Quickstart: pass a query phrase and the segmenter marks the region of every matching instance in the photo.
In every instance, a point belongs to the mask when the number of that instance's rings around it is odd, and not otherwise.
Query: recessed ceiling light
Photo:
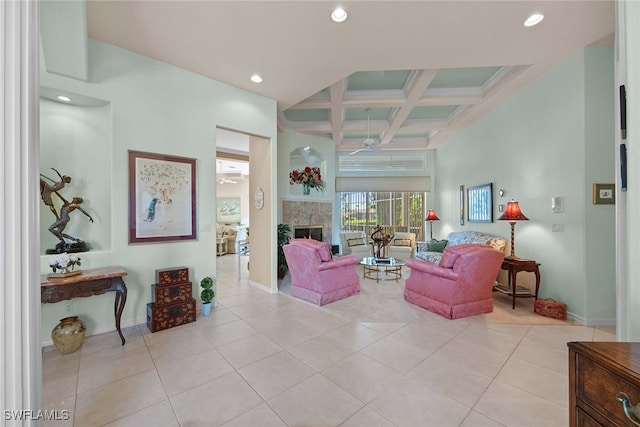
[[[347,19],[347,12],[341,7],[337,7],[331,14],[331,18],[333,21],[338,23],[343,22]]]
[[[64,102],[70,102],[71,100],[71,98],[67,96],[61,95],[59,95],[58,94],[57,99]]]
[[[540,13],[535,13],[530,16],[524,21],[524,26],[529,27],[534,26],[538,24],[544,19],[544,15]]]
[[[255,74],[251,76],[251,81],[255,83],[261,83],[263,80],[261,76],[257,74]]]

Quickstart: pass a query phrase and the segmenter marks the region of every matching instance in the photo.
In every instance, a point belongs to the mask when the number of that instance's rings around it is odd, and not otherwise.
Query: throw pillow
[[[351,239],[347,239],[347,244],[349,247],[358,246],[363,246],[364,244],[364,242],[362,238],[353,238]]]
[[[322,241],[322,245],[318,246],[316,249],[320,257],[322,262],[330,261],[332,258],[332,254],[328,243]]]
[[[428,249],[429,251],[434,252],[443,252],[448,242],[449,241],[445,239],[441,240],[433,239],[429,242]]]
[[[447,250],[451,248],[446,248],[443,253],[442,257],[440,261],[440,266],[444,267],[445,268],[453,268],[454,265],[460,254],[459,252],[449,250]]]
[[[393,245],[394,246],[407,246],[407,247],[411,246],[411,240],[409,239],[395,239]]]

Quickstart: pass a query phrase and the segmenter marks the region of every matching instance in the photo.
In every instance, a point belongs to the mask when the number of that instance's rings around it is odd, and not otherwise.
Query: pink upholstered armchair
[[[407,265],[411,270],[410,274],[405,283],[405,300],[450,319],[459,318],[493,311],[493,302],[492,291],[505,254],[498,251],[487,245],[465,244],[445,248],[440,264],[436,264],[415,258],[408,260]]]
[[[291,276],[291,295],[321,306],[356,294],[360,294],[360,287],[359,276],[356,270],[355,266],[360,260],[357,256],[351,255],[333,258],[328,244],[309,239],[292,239],[283,249]]]

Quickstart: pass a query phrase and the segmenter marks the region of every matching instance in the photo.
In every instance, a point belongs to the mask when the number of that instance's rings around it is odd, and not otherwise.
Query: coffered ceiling
[[[379,150],[435,149],[456,133],[545,72],[581,48],[594,44],[613,44],[615,2],[606,0],[534,1],[507,0],[497,1],[237,1],[90,1],[86,3],[87,29],[89,36],[166,62],[277,101],[279,124],[300,132],[326,136],[334,140],[338,151],[359,150],[369,133]],[[331,22],[329,15],[338,4],[348,12],[348,19],[342,23]],[[523,27],[523,21],[534,12],[544,13],[545,19],[535,27]],[[258,85],[248,79],[255,73],[260,73],[264,81]]]

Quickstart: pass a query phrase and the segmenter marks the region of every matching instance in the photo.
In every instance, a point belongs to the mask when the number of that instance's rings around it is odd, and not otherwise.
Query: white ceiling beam
[[[298,132],[331,133],[332,131],[332,124],[326,121],[302,122],[293,122],[291,121],[286,123],[287,126]],[[367,120],[353,120],[351,121],[343,121],[341,128],[341,132],[365,132],[367,129]],[[370,123],[370,130],[373,132],[378,132],[386,130],[390,124],[385,120],[372,120]]]
[[[400,107],[393,118],[388,130],[383,135],[380,142],[382,144],[388,144],[409,115],[411,111],[420,99],[439,70],[420,70],[413,76],[409,89],[407,92],[407,100],[404,106]]]
[[[474,95],[456,95],[434,96],[424,97],[419,100],[414,106],[438,106],[455,105],[478,104],[484,100],[484,96],[481,94],[476,94]]]
[[[484,98],[482,88],[457,88],[453,90],[434,90],[428,89],[415,105],[422,106],[454,105],[467,104],[477,104],[483,101]],[[405,95],[398,95],[396,90],[393,95],[361,96],[349,96],[348,92],[344,95],[342,103],[343,108],[371,108],[400,107],[406,105],[407,100]],[[289,110],[316,109],[330,109],[335,104],[331,99],[323,97],[318,97],[305,100],[289,108]],[[378,93],[386,91],[370,91]]]
[[[346,79],[342,79],[330,86],[329,91],[329,95],[331,103],[330,112],[330,118],[332,139],[338,144],[342,138],[342,129],[344,118],[344,109],[342,105],[344,95],[346,86]]]

